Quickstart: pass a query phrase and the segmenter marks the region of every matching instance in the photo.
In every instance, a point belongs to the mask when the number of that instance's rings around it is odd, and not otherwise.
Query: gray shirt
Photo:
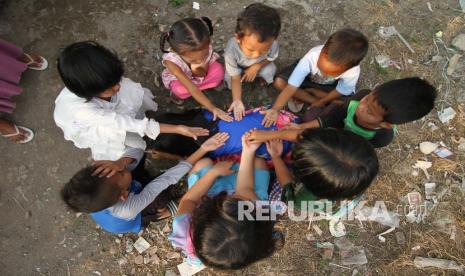
[[[231,76],[236,76],[242,74],[242,68],[246,68],[252,65],[260,62],[264,60],[274,61],[278,56],[279,52],[279,48],[278,41],[274,40],[270,48],[266,54],[259,57],[255,59],[250,58],[244,55],[236,39],[233,36],[228,42],[225,48],[224,56],[226,73]]]
[[[183,176],[187,174],[192,167],[190,163],[183,161],[171,168],[167,171],[147,184],[139,194],[130,193],[127,199],[123,201],[120,201],[108,209],[113,216],[123,219],[132,220],[145,208],[163,191],[171,185],[178,183]]]

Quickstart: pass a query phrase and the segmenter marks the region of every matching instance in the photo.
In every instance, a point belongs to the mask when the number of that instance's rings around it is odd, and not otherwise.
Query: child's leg
[[[223,79],[224,71],[222,65],[218,62],[214,62],[209,65],[209,69],[202,83],[196,86],[201,90],[210,89],[208,88],[213,88],[219,85]],[[175,80],[170,82],[170,88],[173,94],[178,98],[184,100],[191,97],[191,93],[187,89],[179,80]]]
[[[300,88],[298,88],[293,97],[301,101],[309,103],[312,103],[318,99],[305,90]],[[274,84],[275,88],[281,91],[288,85],[287,79],[283,78],[279,76],[275,79]]]
[[[276,75],[277,68],[274,62],[270,62],[270,63],[261,68],[258,74],[261,77],[265,80],[267,84],[269,84],[273,83],[274,76]]]
[[[209,68],[207,74],[204,79],[204,80],[201,84],[197,86],[200,90],[203,90],[218,87],[216,86],[220,85],[223,80],[224,75],[224,71],[223,67],[220,63],[215,61],[209,65]]]
[[[170,89],[173,94],[178,98],[184,100],[192,96],[191,95],[191,94],[183,84],[178,80],[174,80],[170,82]]]

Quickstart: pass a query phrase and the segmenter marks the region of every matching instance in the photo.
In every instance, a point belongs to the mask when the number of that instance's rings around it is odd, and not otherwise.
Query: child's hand
[[[255,129],[247,133],[247,139],[249,144],[260,144],[269,140],[269,135],[268,131],[257,130]]]
[[[298,124],[294,123],[290,123],[286,125],[281,129],[286,130],[299,130],[303,128]]]
[[[218,176],[226,176],[231,174],[235,172],[236,171],[231,170],[231,166],[235,163],[232,161],[223,161],[216,163],[211,170]]]
[[[92,163],[95,168],[94,173],[93,171],[92,176],[105,177],[105,175],[108,179],[117,173],[123,171],[125,168],[125,164],[119,161],[122,159],[115,161],[105,160],[95,161]]]
[[[323,108],[325,105],[326,104],[320,101],[317,101],[315,102],[310,105],[310,108]]]
[[[250,140],[250,136],[253,135],[251,134],[257,130],[253,130],[246,133],[242,136],[242,152],[245,153],[254,153],[260,146],[262,142],[258,142],[252,143]]]
[[[201,145],[201,148],[208,152],[211,151],[213,151],[219,148],[225,144],[225,143],[229,138],[229,134],[226,132],[221,132],[223,133],[218,133],[211,137],[207,140]]]
[[[262,121],[261,124],[267,128],[273,125],[275,125],[278,119],[278,111],[274,109],[267,109],[269,110],[260,111],[260,114],[264,114],[265,116]]]
[[[257,63],[252,65],[251,66],[244,70],[244,73],[241,79],[241,82],[253,82],[261,68],[261,65]]]
[[[179,125],[178,124],[176,133],[184,136],[191,137],[195,140],[197,140],[197,137],[200,136],[208,136],[209,134],[209,130],[203,128],[197,127],[188,127],[183,125]]]
[[[228,122],[232,122],[234,119],[227,113],[220,109],[216,107],[211,111],[213,114],[213,121],[216,121],[218,118],[224,121]]]
[[[266,142],[266,146],[267,150],[270,155],[272,159],[275,158],[280,158],[283,152],[283,144],[282,140],[278,139],[274,139]]]
[[[228,110],[228,112],[229,112],[233,111],[234,117],[236,121],[240,121],[245,115],[245,108],[243,102],[240,100],[234,100],[230,106]]]

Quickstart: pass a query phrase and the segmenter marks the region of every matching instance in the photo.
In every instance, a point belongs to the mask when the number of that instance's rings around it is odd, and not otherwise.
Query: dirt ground
[[[17,107],[12,116],[3,116],[35,130],[37,139],[26,145],[13,145],[4,139],[0,139],[0,218],[0,275],[178,275],[176,265],[182,262],[181,255],[173,250],[166,238],[171,226],[169,222],[152,225],[141,234],[153,247],[143,255],[145,264],[136,264],[137,252],[126,249],[129,242],[137,240],[137,235],[113,236],[98,229],[88,216],[68,212],[59,197],[59,189],[76,171],[88,162],[89,152],[75,148],[70,142],[66,142],[52,119],[54,100],[63,86],[56,71],[55,62],[60,49],[70,43],[83,40],[95,40],[117,51],[125,63],[127,76],[151,89],[163,110],[176,110],[175,106],[166,103],[167,91],[155,86],[153,78],[161,72],[159,32],[178,19],[190,16],[209,16],[215,20],[214,46],[219,52],[233,33],[237,13],[252,1],[200,0],[200,10],[193,10],[191,1],[174,0],[96,1],[44,0],[0,0],[0,36],[21,46],[27,51],[37,52],[47,57],[51,67],[45,72],[25,72],[21,82],[24,92],[15,98]],[[281,68],[304,55],[311,47],[323,43],[330,34],[339,28],[349,26],[363,31],[370,40],[370,52],[363,62],[359,88],[370,88],[389,79],[416,75],[431,81],[439,90],[437,108],[423,120],[399,127],[399,133],[391,145],[378,151],[382,171],[366,194],[370,207],[377,200],[384,200],[390,211],[405,203],[405,195],[412,191],[424,192],[424,182],[435,182],[440,196],[438,208],[422,223],[408,223],[402,215],[400,227],[386,236],[385,244],[375,236],[388,228],[377,223],[364,222],[362,227],[357,221],[347,222],[347,240],[363,248],[368,261],[365,265],[342,265],[337,249],[331,260],[322,260],[321,251],[315,247],[315,240],[335,242],[328,230],[327,221],[314,222],[322,229],[321,237],[305,222],[282,221],[277,225],[286,235],[286,246],[270,258],[237,272],[223,272],[204,270],[201,274],[276,275],[343,274],[347,275],[366,274],[402,275],[453,274],[453,270],[417,269],[412,263],[416,256],[444,258],[465,265],[463,235],[465,228],[465,207],[463,198],[465,190],[464,151],[459,149],[458,139],[465,136],[464,57],[460,60],[454,73],[445,79],[442,72],[455,50],[449,48],[452,38],[465,31],[465,18],[457,0],[432,1],[366,0],[337,1],[297,0],[273,0],[264,2],[278,8],[282,17],[283,27],[278,40],[281,48],[277,64]],[[244,96],[249,107],[272,103],[277,91],[248,85]],[[445,159],[420,153],[418,145],[422,141],[443,142],[455,154]],[[377,33],[378,27],[395,25],[416,52],[412,54],[397,38],[383,39]],[[448,125],[438,121],[437,111],[451,105],[458,114]],[[417,160],[432,161],[429,181],[421,170],[416,176],[412,167]],[[398,63],[400,70],[393,67],[381,68],[374,59],[383,53]],[[212,91],[207,94],[218,104],[227,107],[231,94]],[[152,167],[156,172],[168,165],[153,161]],[[403,232],[405,243],[396,241],[396,232]],[[441,41],[433,43],[437,31],[443,31]],[[428,123],[434,123],[439,129],[433,130]],[[308,240],[309,233],[316,239]]]

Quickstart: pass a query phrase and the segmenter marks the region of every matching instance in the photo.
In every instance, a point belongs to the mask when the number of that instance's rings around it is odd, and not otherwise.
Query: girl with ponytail
[[[166,88],[170,90],[172,101],[178,104],[182,104],[184,100],[191,96],[213,114],[215,121],[217,118],[230,122],[234,119],[224,111],[214,105],[204,94],[202,90],[214,88],[220,85],[223,80],[224,74],[224,70],[221,64],[217,60],[220,56],[213,51],[210,38],[213,33],[213,28],[211,20],[205,16],[200,18],[188,18],[177,21],[171,27],[169,31],[162,34],[160,40],[160,48],[164,52],[162,64],[166,67],[162,74],[162,79]]]

